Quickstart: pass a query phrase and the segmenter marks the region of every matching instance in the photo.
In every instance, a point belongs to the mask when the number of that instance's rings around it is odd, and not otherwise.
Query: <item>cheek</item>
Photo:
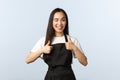
[[[66,26],[66,22],[64,22],[62,23],[64,27]]]
[[[66,26],[66,22],[64,22],[65,27]]]
[[[53,28],[55,28],[57,24],[58,23],[53,22]]]
[[[57,27],[55,26],[58,24],[54,23],[53,24],[53,28],[55,31]]]

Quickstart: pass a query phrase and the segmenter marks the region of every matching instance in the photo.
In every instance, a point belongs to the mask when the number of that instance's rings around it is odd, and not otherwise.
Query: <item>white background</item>
[[[120,68],[120,18],[120,0],[0,0],[0,80],[43,80],[47,70],[47,67],[45,63],[40,59],[39,59],[33,63],[29,64],[25,64],[25,59],[28,53],[40,38],[45,35],[48,22],[49,15],[52,10],[57,7],[63,8],[67,13],[69,18],[70,35],[76,37],[79,41],[84,51],[86,56],[88,57],[88,61],[89,63],[87,67],[82,66],[76,59],[74,59],[73,64],[73,69],[76,76],[77,80],[120,80],[120,75],[119,77],[120,72],[119,68]]]

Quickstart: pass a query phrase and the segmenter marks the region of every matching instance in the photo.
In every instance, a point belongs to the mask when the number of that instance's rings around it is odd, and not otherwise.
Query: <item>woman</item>
[[[45,75],[45,80],[76,80],[75,76],[74,75],[73,71],[71,67],[72,62],[72,58],[73,56],[78,59],[78,60],[82,65],[86,66],[87,64],[87,59],[80,47],[79,42],[74,38],[70,36],[69,37],[68,24],[68,17],[66,13],[63,9],[57,8],[52,11],[50,16],[47,30],[46,35],[46,37],[41,38],[33,48],[27,57],[26,60],[27,63],[30,63],[34,61],[40,57],[42,57],[42,58],[48,66],[48,70],[46,76]]]

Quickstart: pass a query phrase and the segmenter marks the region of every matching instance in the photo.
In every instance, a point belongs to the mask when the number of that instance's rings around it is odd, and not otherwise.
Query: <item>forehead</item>
[[[54,18],[62,18],[66,17],[64,13],[62,12],[57,12],[54,14]]]

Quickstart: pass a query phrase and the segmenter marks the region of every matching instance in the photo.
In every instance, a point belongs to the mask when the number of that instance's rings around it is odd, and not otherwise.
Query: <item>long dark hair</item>
[[[55,8],[51,13],[49,19],[47,30],[46,35],[45,44],[43,45],[46,45],[49,40],[51,45],[52,40],[55,35],[55,30],[53,28],[53,18],[55,13],[58,12],[63,12],[66,18],[66,25],[64,30],[64,34],[68,34],[69,36],[69,31],[68,22],[68,18],[67,14],[63,9],[59,8]]]
[[[48,42],[49,41],[50,41],[50,45],[51,45],[53,38],[55,35],[55,30],[53,28],[53,22],[54,14],[57,12],[63,12],[66,18],[66,25],[64,31],[64,35],[67,35],[65,34],[69,35],[69,31],[68,22],[68,17],[66,13],[63,9],[59,8],[55,8],[51,13],[49,19],[47,30],[46,35],[45,44],[44,44],[45,46]],[[43,57],[43,58],[45,62],[49,59],[49,55],[48,54],[44,54]]]

